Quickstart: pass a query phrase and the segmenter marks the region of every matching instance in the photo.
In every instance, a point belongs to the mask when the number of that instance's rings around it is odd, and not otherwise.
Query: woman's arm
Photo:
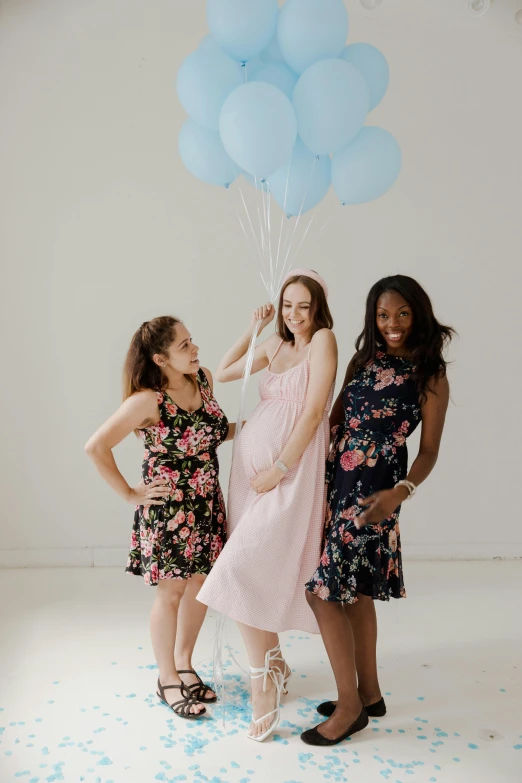
[[[331,388],[335,380],[337,365],[337,346],[334,334],[328,329],[322,329],[314,335],[313,342],[311,347],[310,376],[304,409],[278,459],[289,469],[295,464],[307,448],[323,418]],[[274,464],[271,468],[260,473],[252,480],[251,485],[257,491],[263,493],[271,490],[284,478],[285,472]]]
[[[418,486],[430,475],[437,461],[449,398],[449,384],[447,376],[432,380],[425,402],[422,407],[422,424],[420,445],[418,453],[407,476],[407,480]],[[361,505],[365,507],[365,511],[357,517],[355,523],[358,528],[368,524],[378,524],[390,516],[394,511],[409,495],[408,489],[404,486],[400,486],[394,489],[380,491],[362,501]]]
[[[221,361],[215,373],[216,378],[219,382],[224,383],[240,379],[243,375],[246,364],[246,356],[254,328],[259,320],[262,321],[258,335],[273,320],[275,312],[273,305],[269,304],[255,310],[252,317],[251,323],[248,329],[225,355]],[[271,352],[275,351],[277,336],[273,335],[256,347],[251,372],[253,374],[265,368],[269,364]]]
[[[355,366],[355,355],[349,363],[346,372],[343,384],[340,392],[332,408],[330,415],[330,427],[331,431],[335,427],[341,424],[344,418],[344,413],[343,394],[346,387],[351,381],[353,378]]]
[[[146,390],[133,395],[123,402],[119,408],[91,437],[85,447],[85,451],[92,460],[101,476],[123,499],[136,505],[163,505],[163,500],[152,500],[153,497],[161,498],[169,494],[167,483],[164,479],[157,479],[146,486],[141,482],[136,488],[131,488],[117,467],[112,450],[119,443],[135,429],[150,426],[158,421],[158,407],[155,393],[151,390]]]
[[[449,380],[445,376],[432,382],[430,389],[427,393],[427,397],[422,407],[422,425],[419,451],[406,478],[416,486],[424,482],[433,470],[437,461],[449,399]]]

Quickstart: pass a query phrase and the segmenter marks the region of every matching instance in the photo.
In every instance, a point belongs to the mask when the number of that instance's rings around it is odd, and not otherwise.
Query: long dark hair
[[[168,379],[162,368],[155,363],[152,357],[156,354],[167,354],[170,347],[176,338],[176,326],[182,322],[171,316],[162,316],[143,323],[133,336],[125,361],[123,373],[123,401],[136,392],[149,389],[156,390],[163,390],[168,384]],[[184,376],[194,384],[195,380],[193,376]]]
[[[320,329],[324,328],[333,329],[333,319],[331,314],[323,287],[314,279],[304,275],[294,275],[286,280],[281,290],[279,300],[279,304],[277,320],[277,333],[282,340],[286,342],[294,342],[294,336],[286,326],[282,312],[284,294],[288,286],[292,284],[299,283],[303,284],[308,290],[311,296],[310,314],[310,318],[312,322],[312,336]]]
[[[413,376],[417,383],[420,399],[424,402],[432,380],[446,376],[447,364],[443,355],[445,348],[455,333],[454,329],[439,322],[435,317],[431,301],[427,293],[415,279],[404,275],[393,275],[381,279],[372,287],[367,297],[364,327],[355,344],[357,352],[354,359],[355,370],[375,359],[379,350],[384,350],[376,322],[377,302],[384,293],[395,292],[401,295],[412,309],[413,327],[407,343],[415,369]]]

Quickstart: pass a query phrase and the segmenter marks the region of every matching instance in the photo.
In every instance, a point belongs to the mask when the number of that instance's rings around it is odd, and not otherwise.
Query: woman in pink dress
[[[236,445],[229,487],[228,541],[197,599],[238,622],[248,653],[252,682],[253,717],[248,737],[257,741],[265,739],[278,726],[280,693],[285,692],[291,670],[282,657],[277,633],[294,628],[317,634],[318,626],[306,600],[304,586],[317,568],[320,558],[325,508],[325,462],[329,445],[329,414],[337,366],[337,346],[332,330],[333,322],[327,302],[327,287],[321,277],[311,270],[298,269],[291,272],[284,282],[280,296],[277,331],[256,348],[252,372],[266,371],[260,383],[261,400],[243,429]],[[242,378],[252,329],[260,317],[263,329],[274,317],[274,307],[267,305],[255,311],[250,327],[223,359],[216,373],[218,381],[227,382]]]

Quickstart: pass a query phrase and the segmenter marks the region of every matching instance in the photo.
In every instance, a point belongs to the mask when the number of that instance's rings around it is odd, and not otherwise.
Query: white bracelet
[[[284,473],[286,474],[288,472],[289,468],[280,460],[276,460],[274,464],[278,468]]]
[[[416,486],[411,482],[407,480],[402,480],[396,483],[395,488],[402,486],[406,487],[409,493],[406,499],[407,500],[411,499],[415,494],[416,492]]]

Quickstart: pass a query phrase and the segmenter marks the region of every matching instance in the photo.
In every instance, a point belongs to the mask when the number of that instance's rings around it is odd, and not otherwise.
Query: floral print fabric
[[[126,571],[144,577],[145,584],[156,585],[160,579],[187,579],[193,574],[208,574],[224,545],[226,537],[225,507],[218,477],[219,468],[216,449],[226,439],[228,432],[228,421],[213,395],[204,372],[200,368],[198,378],[203,405],[195,412],[187,412],[177,406],[165,391],[156,392],[161,419],[157,425],[139,431],[145,445],[142,475],[145,484],[162,477],[167,480],[172,492],[163,506],[136,507],[130,550]]]
[[[406,440],[420,423],[421,413],[416,385],[412,377],[413,367],[411,361],[379,352],[375,359],[357,371],[343,393],[345,421],[337,428],[327,464],[327,510],[323,551],[319,567],[306,587],[324,600],[354,603],[358,592],[380,600],[405,597],[402,568],[399,523],[400,506],[380,525],[368,525],[358,531],[353,520],[363,511],[357,501],[379,491],[391,488],[407,474],[407,451]]]

